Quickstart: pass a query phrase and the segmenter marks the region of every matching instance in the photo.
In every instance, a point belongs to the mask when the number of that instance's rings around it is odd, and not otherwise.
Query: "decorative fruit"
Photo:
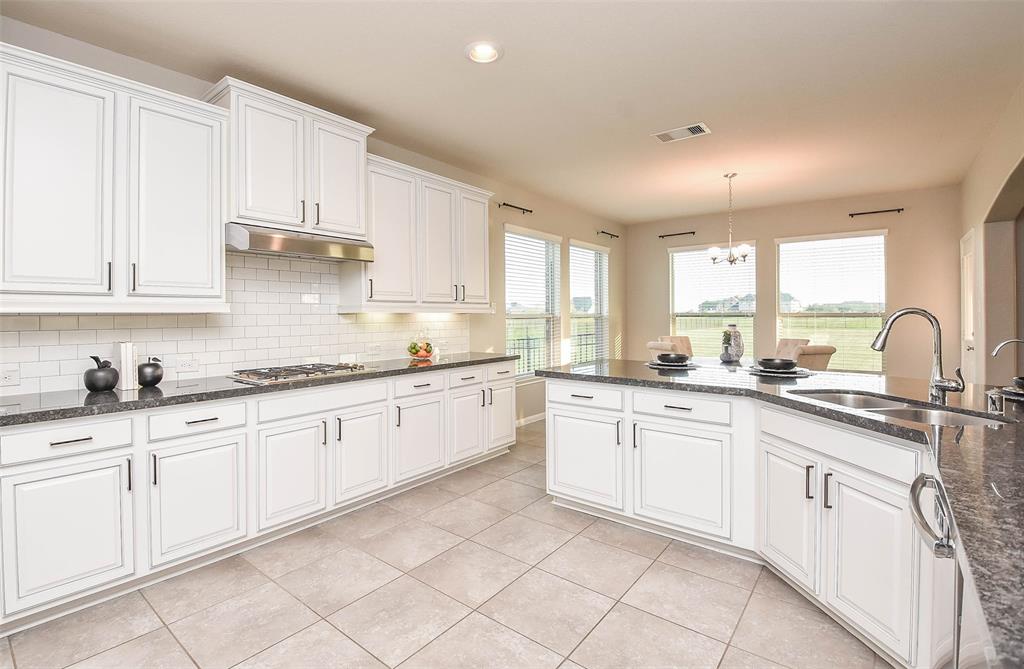
[[[408,353],[415,358],[423,359],[427,359],[431,357],[433,353],[433,348],[431,343],[427,341],[413,341],[407,348]]]

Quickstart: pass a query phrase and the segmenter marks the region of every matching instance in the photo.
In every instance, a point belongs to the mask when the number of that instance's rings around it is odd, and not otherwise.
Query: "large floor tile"
[[[409,571],[461,542],[463,538],[419,520],[412,520],[375,535],[359,543],[359,548],[403,571]]]
[[[500,478],[471,469],[464,469],[444,477],[434,482],[437,487],[460,495],[464,495],[496,481]]]
[[[51,669],[65,666],[89,657],[157,629],[162,626],[161,621],[141,595],[136,592],[76,612],[12,635],[10,639],[14,655],[19,669]]]
[[[0,669],[14,669],[14,663],[9,641],[9,637],[6,637],[2,640],[0,640]]]
[[[567,655],[586,635],[614,605],[614,600],[538,569],[533,569],[499,593],[480,608],[481,612],[524,635],[563,655]]]
[[[721,641],[728,642],[734,631],[750,595],[750,591],[662,563],[655,562],[620,601]]]
[[[652,560],[578,535],[537,565],[542,569],[613,598],[617,599],[623,595],[643,572],[652,564]]]
[[[319,617],[275,583],[269,583],[183,619],[169,626],[179,641],[203,669],[215,669],[229,667],[267,648],[317,621]]]
[[[461,497],[421,516],[421,520],[467,539],[508,516],[511,512],[475,500],[467,497]]]
[[[465,604],[474,608],[486,601],[529,569],[529,565],[470,541],[466,541],[414,569],[411,575]]]
[[[562,662],[562,657],[542,646],[477,613],[472,613],[403,664],[403,669],[479,669],[483,667],[506,668],[555,669]]]
[[[658,557],[672,541],[667,538],[656,534],[604,519],[599,519],[588,527],[582,532],[583,536],[653,559]]]
[[[539,488],[505,479],[501,479],[467,495],[472,499],[513,512],[518,511],[546,495],[545,491]]]
[[[689,669],[715,668],[727,647],[722,643],[620,603],[616,605],[594,630],[571,655],[570,659],[590,669],[620,669],[624,667],[643,667],[647,669],[667,669],[681,667]]]
[[[196,666],[166,627],[163,627],[73,665],[73,669],[192,669]]]
[[[730,646],[726,651],[718,669],[788,669],[785,667],[732,646]]]
[[[794,604],[818,610],[816,606],[787,583],[766,567],[761,573],[754,587],[754,592],[761,595],[785,600]]]
[[[658,559],[663,562],[750,590],[754,587],[762,568],[759,564],[694,545],[674,540]]]
[[[531,466],[509,475],[506,480],[508,480],[533,486],[543,490],[546,489],[546,467],[542,464],[535,464]]]
[[[473,537],[476,542],[531,565],[536,563],[554,551],[571,538],[572,534],[556,527],[515,514],[499,522]]]
[[[546,426],[545,420],[538,420],[519,427],[518,430],[525,433],[545,434]]]
[[[403,576],[329,617],[328,621],[389,666],[394,667],[412,655],[468,614],[471,609],[408,576]]]
[[[516,444],[510,448],[510,454],[514,457],[521,460],[532,463],[544,463],[546,459],[546,450],[544,444],[543,438],[535,440],[518,440]]]
[[[869,669],[873,666],[875,654],[857,639],[822,612],[782,600],[752,594],[731,642],[736,647],[795,669],[814,669],[820,667],[859,669]]]
[[[142,590],[143,594],[163,621],[168,624],[266,583],[270,580],[252,564],[240,556],[233,556],[155,584]]]
[[[325,522],[319,525],[346,543],[354,543],[372,536],[409,520],[409,516],[381,503],[374,503]]]
[[[503,477],[531,466],[533,463],[516,458],[510,454],[505,454],[475,465],[471,469],[474,471],[498,477]]]
[[[349,547],[279,577],[277,582],[319,615],[327,616],[377,588],[401,576],[402,572],[380,560],[355,548]]]
[[[430,484],[424,484],[384,500],[381,503],[410,516],[420,516],[455,499],[460,495]]]
[[[334,535],[318,525],[283,537],[257,547],[243,553],[243,557],[272,579],[282,575],[325,556],[340,550],[346,545]]]
[[[340,669],[382,669],[386,666],[349,639],[327,622],[321,621],[280,642],[256,655],[238,665],[236,669],[315,669],[333,667]]]
[[[545,496],[519,511],[520,514],[573,533],[579,533],[598,519],[594,516],[553,504],[552,496]]]

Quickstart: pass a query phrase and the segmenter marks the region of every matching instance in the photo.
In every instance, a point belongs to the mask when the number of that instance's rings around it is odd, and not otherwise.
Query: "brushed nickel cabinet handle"
[[[301,214],[300,223],[305,223],[305,201],[303,198],[300,202],[301,210]]]
[[[489,405],[493,405],[493,396],[494,390],[493,388],[489,388]]]
[[[632,428],[633,440],[633,448],[636,449],[637,447],[637,423],[633,422]]]
[[[827,473],[824,475],[823,498],[823,507],[826,509],[831,509],[834,507],[830,504],[829,497],[829,484],[830,478],[834,475],[831,473]]]
[[[48,444],[52,447],[69,445],[89,442],[93,440],[93,437],[87,435],[87,437],[58,441],[51,442]]]
[[[315,225],[319,226],[320,222],[320,206],[319,202],[316,202],[314,206],[315,206]]]
[[[664,404],[664,408],[685,411],[693,411],[692,407],[687,407],[681,406]]]
[[[569,395],[574,398],[588,399],[593,399],[592,395],[573,394]]]
[[[462,290],[462,301],[465,302],[466,300],[466,289],[465,284],[461,284]]]
[[[323,430],[322,437],[322,445],[325,446],[327,445],[327,423],[326,419],[322,419],[322,426]]]
[[[342,422],[340,417],[336,417],[337,424],[337,428],[336,441],[340,443],[341,442]]]
[[[218,421],[220,417],[214,417],[205,418],[203,419],[187,420],[183,423],[187,426],[206,423]]]
[[[429,383],[415,384],[414,383],[413,388],[422,388],[431,386],[432,384],[428,382]]]
[[[814,468],[814,465],[805,465],[805,499],[814,499],[812,492],[811,479],[811,473]]]
[[[495,372],[499,375],[502,375],[510,373],[509,372],[509,370],[503,370]]]
[[[484,407],[486,404],[486,390],[482,389],[481,390],[481,407]]]
[[[458,286],[457,284],[453,284],[454,295],[453,300],[454,301],[458,302]]]
[[[616,445],[621,445],[621,420],[616,420]]]
[[[126,459],[127,461],[127,489],[130,493],[132,490],[132,460],[130,457]]]
[[[373,299],[373,278],[369,278],[368,280],[369,284],[369,290],[368,299]]]
[[[155,487],[158,483],[158,462],[157,455],[154,453],[152,456],[153,473],[152,474],[152,483]]]
[[[475,379],[475,374],[474,376],[462,377],[460,377],[460,380],[465,381],[471,380]]]
[[[131,263],[132,281],[132,292],[135,292],[137,289],[137,268],[136,263]]]
[[[401,406],[397,406],[397,420],[396,427],[401,427],[401,410],[402,412]]]
[[[107,267],[107,275],[108,291],[112,291],[112,262],[108,260]]]

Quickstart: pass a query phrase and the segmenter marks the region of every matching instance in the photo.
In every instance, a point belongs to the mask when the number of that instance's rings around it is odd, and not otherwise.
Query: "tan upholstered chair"
[[[796,357],[797,365],[810,370],[821,371],[827,370],[831,357],[837,351],[836,347],[829,345],[808,345],[799,346],[796,351]]]
[[[659,353],[682,353],[692,357],[692,346],[689,337],[685,336],[660,336],[658,341],[647,342],[647,347],[652,360],[656,360]]]
[[[779,358],[793,360],[797,360],[797,349],[802,346],[809,344],[809,339],[784,338],[779,340],[774,357]]]

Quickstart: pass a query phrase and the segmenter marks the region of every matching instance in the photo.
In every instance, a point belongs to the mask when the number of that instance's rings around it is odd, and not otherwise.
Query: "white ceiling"
[[[724,172],[734,170],[737,208],[958,183],[1024,74],[1024,2],[572,3],[112,2],[3,0],[5,15],[207,80],[229,74],[324,107],[376,127],[378,138],[559,198],[606,217],[628,223],[725,209]],[[482,39],[495,39],[506,49],[502,61],[475,66],[462,56],[466,43]],[[701,120],[710,126],[712,135],[663,145],[648,135]]]

